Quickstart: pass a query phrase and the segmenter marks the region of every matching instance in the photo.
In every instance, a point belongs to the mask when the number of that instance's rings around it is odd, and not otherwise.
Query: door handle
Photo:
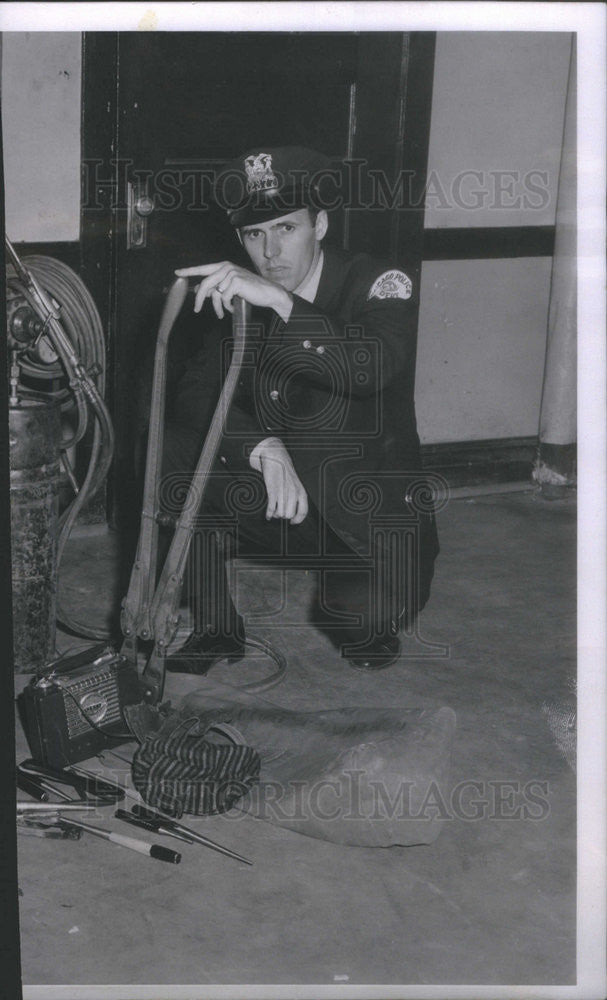
[[[127,182],[127,249],[145,248],[147,241],[148,218],[153,212],[155,207],[153,197],[149,194],[146,181],[137,180]]]

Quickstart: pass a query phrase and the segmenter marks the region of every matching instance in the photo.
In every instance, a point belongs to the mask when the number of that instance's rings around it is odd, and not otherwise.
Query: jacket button
[[[227,458],[226,460],[225,456],[220,456],[220,462],[224,464],[224,466],[227,462]]]
[[[302,345],[304,348],[305,349],[310,349],[312,345],[310,340],[304,340],[302,344]]]
[[[316,353],[321,355],[325,353],[325,347],[321,345],[317,347],[316,348]]]
[[[270,398],[275,401],[279,399],[279,394],[278,390],[275,389],[270,392]]]

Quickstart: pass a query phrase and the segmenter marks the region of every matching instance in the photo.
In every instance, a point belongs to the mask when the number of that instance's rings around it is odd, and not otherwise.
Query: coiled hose
[[[45,333],[59,360],[44,364],[26,353],[20,358],[21,373],[35,380],[63,381],[67,377],[68,385],[41,393],[22,386],[19,391],[25,396],[44,397],[58,402],[63,413],[76,413],[75,429],[69,437],[61,442],[62,458],[72,484],[78,488],[65,452],[83,438],[89,426],[91,415],[95,421],[89,461],[85,477],[74,498],[59,519],[59,532],[57,544],[57,575],[66,543],[83,505],[93,498],[104,483],[112,461],[114,448],[114,430],[103,398],[105,390],[105,341],[100,317],[90,293],[78,275],[67,265],[53,258],[39,255],[24,257],[20,262],[7,240],[7,245],[16,267],[20,289],[29,304],[45,323]],[[59,622],[81,636],[94,639],[111,639],[111,634],[107,630],[95,629],[73,618],[61,604],[58,592],[57,599],[57,617]]]

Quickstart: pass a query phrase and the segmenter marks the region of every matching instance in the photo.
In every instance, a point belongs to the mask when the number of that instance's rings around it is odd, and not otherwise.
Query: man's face
[[[261,276],[279,284],[288,291],[292,291],[301,283],[317,260],[320,250],[320,242],[326,233],[327,225],[327,216],[325,211],[320,211],[313,224],[308,210],[304,208],[276,219],[254,225],[241,227],[240,232],[243,244],[256,270]]]

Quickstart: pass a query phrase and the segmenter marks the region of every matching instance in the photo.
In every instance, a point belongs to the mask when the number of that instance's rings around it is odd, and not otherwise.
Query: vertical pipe
[[[12,582],[14,667],[17,672],[42,672],[54,655],[56,622],[57,546],[59,464],[61,430],[58,404],[23,399],[19,404],[9,408]]]
[[[350,85],[349,100],[348,133],[347,141],[346,160],[349,164],[352,160],[354,155],[354,144],[356,129],[356,93],[357,85],[355,81]],[[350,250],[350,217],[351,209],[348,203],[351,199],[347,198],[344,209],[343,232],[342,246],[344,250]]]
[[[575,481],[576,449],[576,394],[577,302],[576,269],[577,236],[576,227],[576,67],[575,39],[572,39],[556,212],[556,232],[551,282],[545,367],[540,416],[539,439],[539,450],[533,476],[547,496],[558,496]]]

